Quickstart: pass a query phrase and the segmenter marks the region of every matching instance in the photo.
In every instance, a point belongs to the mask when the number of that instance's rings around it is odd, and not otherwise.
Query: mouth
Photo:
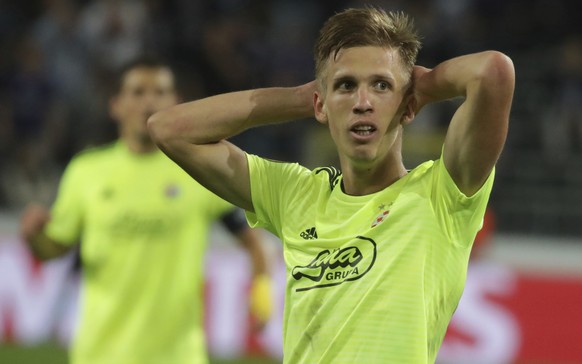
[[[351,133],[356,139],[361,140],[366,140],[373,136],[377,130],[375,126],[369,123],[365,123],[359,122],[352,126],[350,130]]]

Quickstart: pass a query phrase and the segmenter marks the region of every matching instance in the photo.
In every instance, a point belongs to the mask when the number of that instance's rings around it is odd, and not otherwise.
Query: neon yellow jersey
[[[82,153],[73,159],[65,171],[46,234],[56,241],[72,244],[80,240],[84,271],[80,324],[71,355],[74,364],[104,364],[205,363],[207,359],[203,330],[202,311],[203,258],[211,222],[233,207],[202,187],[159,151],[142,155],[131,154],[124,143],[118,142],[111,145]]]
[[[441,159],[424,163],[384,190],[365,196],[351,196],[341,192],[342,175],[334,168],[321,168],[311,171],[296,164],[280,163],[248,155],[254,213],[246,213],[251,225],[264,227],[280,237],[284,245],[287,279],[284,320],[284,363],[399,363],[434,363],[448,324],[462,294],[470,250],[476,233],[480,229],[493,181],[493,173],[475,195],[468,197],[460,192],[446,170]]]

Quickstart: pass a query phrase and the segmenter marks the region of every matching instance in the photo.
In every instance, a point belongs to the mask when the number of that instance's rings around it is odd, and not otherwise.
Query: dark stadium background
[[[114,140],[116,130],[105,110],[117,67],[140,53],[156,54],[170,61],[177,68],[179,85],[184,100],[235,90],[265,86],[290,86],[309,81],[313,76],[312,46],[319,27],[328,16],[346,7],[374,4],[411,13],[425,39],[418,63],[429,67],[456,55],[493,48],[508,54],[515,63],[517,82],[508,140],[498,167],[490,206],[495,222],[490,231],[491,259],[523,271],[539,274],[562,267],[561,259],[581,257],[582,240],[582,28],[576,0],[419,0],[369,1],[249,0],[133,0],[2,0],[0,4],[0,205],[4,222],[0,235],[14,235],[16,218],[28,201],[35,200],[49,204],[53,199],[60,174],[71,157],[84,148]],[[298,161],[310,167],[336,163],[333,147],[325,131],[310,119],[290,125],[275,126],[247,132],[233,139],[245,150],[275,159]],[[437,157],[454,101],[428,108],[407,131],[404,153],[407,166],[414,167],[419,161]],[[0,363],[65,363],[64,348],[49,342],[38,347],[20,347],[14,343],[0,346]],[[580,279],[580,269],[566,270],[575,279]],[[103,18],[104,8],[116,9]],[[251,359],[240,363],[271,362]]]

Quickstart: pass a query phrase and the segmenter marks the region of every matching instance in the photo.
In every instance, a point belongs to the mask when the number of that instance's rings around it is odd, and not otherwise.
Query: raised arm
[[[509,117],[515,82],[515,76],[512,61],[502,53],[493,50],[450,59],[438,65],[432,70],[417,66],[414,71],[415,85],[415,95],[419,108],[428,103],[458,97],[464,97],[464,101],[456,111],[449,126],[445,141],[443,155],[445,165],[451,176],[461,191],[469,196],[473,195],[483,184],[497,161],[504,146],[508,129]]]
[[[252,127],[268,124],[305,118],[313,115],[313,93],[315,89],[315,82],[292,88],[271,88],[243,91],[219,95],[178,105],[155,114],[148,120],[148,126],[153,139],[166,154],[201,184],[226,200],[246,210],[253,211],[250,188],[250,183],[247,160],[244,152],[232,144],[224,140]]]

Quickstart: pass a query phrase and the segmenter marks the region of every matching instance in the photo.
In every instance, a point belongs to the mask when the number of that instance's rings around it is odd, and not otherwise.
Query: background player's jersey
[[[460,192],[446,170],[441,159],[424,163],[384,190],[365,196],[348,196],[341,189],[342,175],[334,168],[321,168],[311,171],[296,164],[279,163],[248,155],[254,213],[246,213],[250,223],[270,230],[282,239],[287,270],[287,280],[284,323],[284,359],[286,363],[415,363],[434,363],[448,324],[462,294],[471,244],[481,224],[493,181],[493,172],[480,190],[470,198]]]
[[[201,316],[203,294],[202,289],[203,260],[210,223],[220,215],[233,207],[202,187],[159,151],[142,155],[131,154],[121,141],[111,145],[82,153],[73,159],[65,172],[47,231],[48,236],[60,242],[72,244],[80,240],[84,274],[80,327],[72,352],[72,361],[79,364],[102,363],[128,364],[137,363],[205,363],[206,358]]]

